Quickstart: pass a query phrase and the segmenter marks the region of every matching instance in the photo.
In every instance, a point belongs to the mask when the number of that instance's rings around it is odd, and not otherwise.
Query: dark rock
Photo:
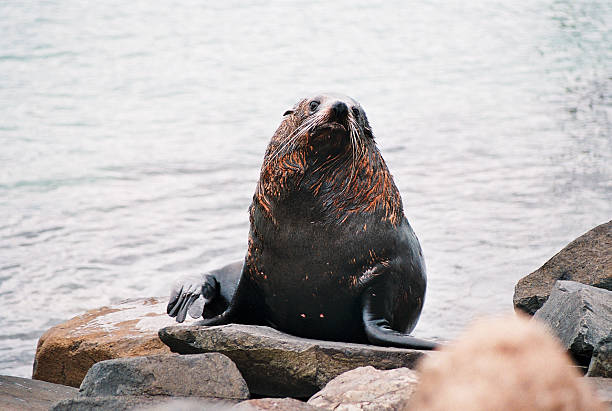
[[[612,327],[612,291],[586,285],[571,281],[557,281],[547,302],[536,313],[534,317],[548,325],[560,339],[563,346],[569,350],[579,365],[588,366],[595,347],[610,334]]]
[[[169,354],[171,350],[159,340],[157,333],[159,328],[173,324],[174,320],[166,314],[167,298],[129,299],[115,305],[94,309],[51,328],[41,336],[38,343],[33,370],[34,379],[72,386],[78,388],[90,367],[97,362],[117,358],[164,354]]]
[[[235,362],[248,384],[251,393],[267,396],[288,396],[302,398],[310,397],[332,379],[342,373],[358,367],[370,365],[380,369],[390,369],[403,367],[414,368],[415,363],[424,353],[423,351],[314,340],[292,336],[268,327],[234,324],[210,327],[200,326],[177,326],[167,327],[160,330],[160,337],[173,351],[181,353],[208,352],[218,352],[228,356]]]
[[[595,348],[588,369],[587,376],[592,377],[599,377],[612,378],[612,331],[606,338],[599,342],[599,343]]]
[[[513,301],[515,308],[532,315],[541,307],[548,298],[554,283],[558,280],[570,280],[597,287],[612,290],[612,220],[596,227],[573,241],[569,244],[537,270],[523,278],[516,285]]]
[[[242,402],[231,409],[233,411],[311,411],[322,410],[319,408],[313,406],[301,401],[291,398],[263,398],[261,399],[255,399]]]
[[[79,397],[130,396],[188,396],[223,398],[230,399],[248,399],[249,392],[246,384],[235,365],[230,359],[223,355],[215,353],[179,356],[173,354],[144,357],[128,358],[109,360],[97,363],[88,372],[81,386]]]
[[[418,382],[418,376],[415,371],[405,368],[381,371],[369,366],[355,369],[342,374],[329,382],[323,389],[308,400],[308,404],[331,410],[369,410],[373,411],[384,410],[390,411],[403,409],[416,389]]]
[[[55,403],[61,400],[70,398],[75,396],[79,391],[75,388],[46,382],[11,376],[0,376],[0,409],[8,411],[17,410],[47,410]]]

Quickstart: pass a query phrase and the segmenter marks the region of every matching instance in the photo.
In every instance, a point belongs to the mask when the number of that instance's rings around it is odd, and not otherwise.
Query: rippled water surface
[[[514,284],[521,277],[537,268],[573,238],[612,217],[612,4],[608,1],[339,1],[183,2],[113,1],[64,1],[0,2],[0,368],[0,374],[30,376],[37,338],[48,328],[92,308],[133,297],[165,295],[174,277],[206,270],[243,257],[248,229],[248,208],[266,145],[285,111],[302,96],[321,90],[339,91],[358,99],[366,110],[382,152],[402,193],[406,213],[421,241],[428,267],[428,295],[416,333],[422,337],[453,337],[476,315],[510,309]]]

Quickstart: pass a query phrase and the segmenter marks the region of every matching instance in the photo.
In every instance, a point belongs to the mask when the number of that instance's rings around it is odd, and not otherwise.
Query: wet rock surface
[[[30,410],[48,410],[55,403],[61,400],[71,398],[77,395],[78,391],[76,388],[46,382],[11,376],[0,376],[0,409],[5,411]]]
[[[533,317],[549,326],[561,341],[562,345],[568,349],[579,365],[588,366],[594,350],[605,338],[609,336],[612,329],[612,291],[586,285],[571,281],[557,281],[548,300]]]
[[[48,330],[39,340],[34,363],[33,378],[39,380],[78,387],[91,366],[100,361],[118,358],[170,353],[169,348],[160,341],[157,334],[159,328],[175,323],[172,319],[165,314],[167,299],[155,298],[128,300],[116,305],[92,310],[71,319]]]
[[[240,400],[249,398],[249,392],[245,382],[235,365],[230,359],[223,355],[214,353],[194,355],[163,355],[109,360],[95,364],[87,374],[80,388],[79,396],[89,397],[126,395],[133,396],[139,395],[158,396],[186,396],[209,397]]]
[[[410,398],[415,390],[418,383],[418,376],[415,371],[405,368],[401,368],[390,370],[378,370],[373,367],[369,366],[355,369],[342,374],[329,382],[323,389],[308,400],[308,404],[330,410],[344,411],[355,410],[369,410],[373,411],[382,410],[388,411],[404,409]]]
[[[541,267],[534,272],[521,279],[516,286],[513,301],[516,308],[533,315],[544,303],[548,298],[554,284],[557,280],[570,280],[600,288],[612,290],[612,220],[594,228],[570,243]]]
[[[181,353],[208,352],[218,352],[228,356],[235,362],[249,386],[251,393],[266,396],[289,396],[299,398],[308,398],[325,386],[331,379],[345,372],[359,367],[371,365],[379,369],[414,368],[416,361],[426,353],[422,351],[305,339],[292,336],[268,327],[234,324],[210,327],[196,326],[172,326],[160,330],[160,337],[173,351]]]

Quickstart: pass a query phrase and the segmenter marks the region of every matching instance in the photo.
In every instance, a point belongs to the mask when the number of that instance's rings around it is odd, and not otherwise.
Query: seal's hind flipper
[[[391,328],[389,321],[384,317],[384,307],[374,302],[375,292],[370,288],[362,294],[362,316],[365,333],[369,342],[374,345],[427,350],[431,350],[437,348],[437,344],[430,341],[419,339],[399,332]]]

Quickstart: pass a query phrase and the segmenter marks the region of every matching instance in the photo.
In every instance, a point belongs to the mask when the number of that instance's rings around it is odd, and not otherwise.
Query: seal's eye
[[[356,107],[352,107],[352,111],[356,119],[358,119],[360,115],[360,112],[358,108]]]
[[[312,101],[311,103],[310,101],[309,107],[311,111],[312,112],[316,111],[320,104],[320,102],[316,101]]]

